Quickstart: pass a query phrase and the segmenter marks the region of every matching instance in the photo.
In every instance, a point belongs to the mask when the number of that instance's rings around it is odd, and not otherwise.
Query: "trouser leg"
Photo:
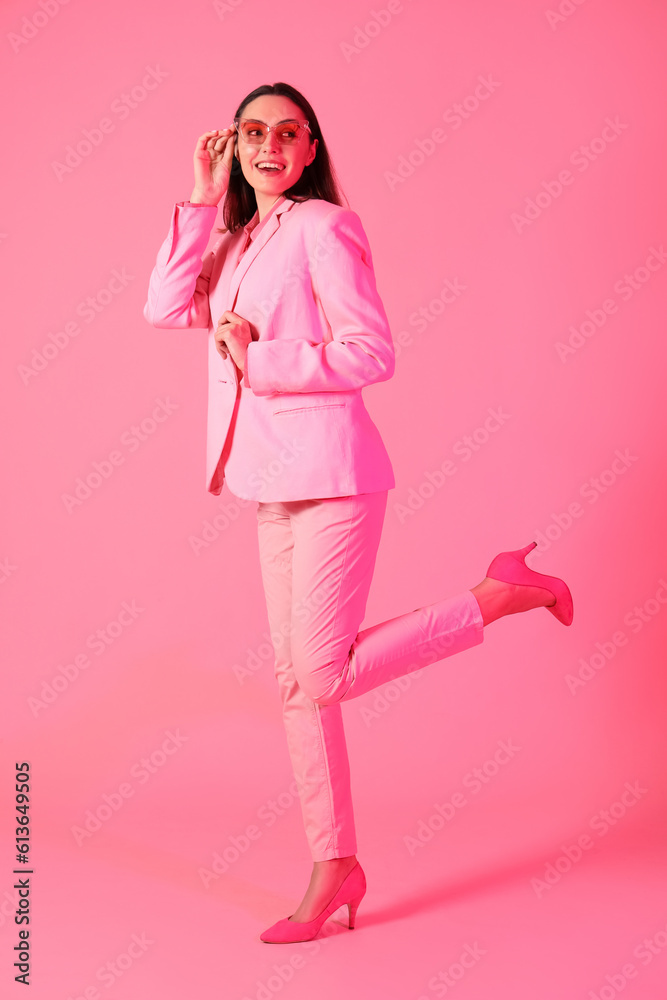
[[[295,509],[292,518],[295,544],[292,565],[292,602],[297,604],[320,591],[323,595],[316,613],[293,620],[291,659],[297,683],[322,708],[359,696],[391,680],[483,642],[483,622],[480,607],[470,590],[399,616],[358,632],[364,616],[387,500],[387,492],[311,501]]]
[[[275,675],[278,682],[288,747],[294,775],[300,792],[303,823],[313,862],[356,855],[357,847],[350,784],[350,770],[340,705],[322,706],[312,701],[297,681],[291,658],[291,638],[295,621],[311,614],[314,607],[308,595],[295,608],[292,590],[292,564],[294,545],[289,505],[278,503],[260,504],[257,512],[260,561],[268,615],[275,653]]]

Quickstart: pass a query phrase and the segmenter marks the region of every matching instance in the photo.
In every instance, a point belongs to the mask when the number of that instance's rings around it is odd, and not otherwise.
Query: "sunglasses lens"
[[[243,139],[250,144],[260,144],[264,139],[267,133],[267,128],[259,123],[249,122],[244,122],[239,125],[239,130]]]
[[[258,122],[242,122],[239,127],[242,137],[247,144],[258,145],[263,143],[268,133],[268,128],[265,124]],[[278,142],[282,145],[287,145],[299,140],[302,129],[298,122],[284,122],[275,131]]]
[[[289,144],[298,140],[302,131],[300,125],[296,122],[291,122],[289,123],[283,123],[279,128],[277,133],[279,142],[282,144]]]

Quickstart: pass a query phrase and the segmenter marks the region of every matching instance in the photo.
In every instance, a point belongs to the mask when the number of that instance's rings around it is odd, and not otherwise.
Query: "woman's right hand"
[[[228,189],[236,138],[236,132],[234,128],[210,131],[205,133],[198,138],[194,154],[194,169],[195,185],[190,201],[194,202],[217,205]]]

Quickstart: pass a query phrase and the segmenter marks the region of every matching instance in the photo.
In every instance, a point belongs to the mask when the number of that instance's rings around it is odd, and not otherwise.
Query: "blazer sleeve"
[[[244,380],[256,395],[266,395],[275,392],[345,391],[389,379],[394,373],[395,353],[387,316],[377,290],[370,247],[357,212],[338,206],[320,220],[314,245],[327,248],[320,258],[312,254],[311,278],[314,298],[320,303],[331,331],[331,340],[324,343],[311,342],[307,338],[254,341],[248,344]]]
[[[210,322],[210,309],[208,295],[208,285],[216,247],[203,258],[217,214],[217,206],[194,205],[188,202],[181,202],[174,205],[169,233],[158,252],[157,260],[149,281],[148,296],[143,313],[146,320],[156,328],[172,328],[208,327]]]

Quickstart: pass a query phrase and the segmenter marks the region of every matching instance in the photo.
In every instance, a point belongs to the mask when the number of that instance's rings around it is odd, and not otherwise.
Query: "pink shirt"
[[[246,239],[238,259],[239,262],[247,250],[269,220],[274,214],[277,207],[285,201],[285,195],[282,195],[276,200],[260,223],[259,218],[259,211],[257,210],[247,225],[243,227],[246,234]],[[239,373],[241,388],[250,388],[247,371],[236,368]]]
[[[260,223],[258,209],[244,228],[246,234],[246,239],[238,259],[240,260],[243,255],[249,247],[251,243],[265,225],[270,217],[274,214],[275,210],[285,199],[285,195],[281,195],[274,203],[269,210]]]

